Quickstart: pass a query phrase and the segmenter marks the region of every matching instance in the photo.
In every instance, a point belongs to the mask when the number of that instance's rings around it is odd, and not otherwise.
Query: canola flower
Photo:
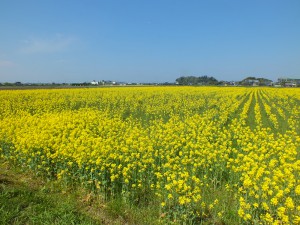
[[[299,115],[300,89],[191,87],[131,87],[124,88],[0,91],[0,98],[2,105],[0,109],[0,157],[16,162],[44,176],[68,182],[76,182],[108,198],[121,197],[133,205],[148,200],[152,196],[156,196],[162,212],[166,215],[164,219],[175,220],[179,223],[208,218],[213,215],[221,221],[234,210],[241,223],[284,224],[297,224],[300,220],[300,194]],[[227,204],[230,199],[234,206]]]

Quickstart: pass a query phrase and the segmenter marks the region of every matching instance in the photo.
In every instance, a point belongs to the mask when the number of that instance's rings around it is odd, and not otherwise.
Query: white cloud
[[[71,37],[67,37],[63,35],[57,33],[54,37],[50,38],[35,38],[37,37],[26,39],[28,40],[23,41],[24,45],[21,49],[22,54],[23,53],[53,53],[62,51],[66,49],[75,41],[75,38]]]
[[[12,61],[6,60],[0,60],[0,67],[11,67],[15,65]]]

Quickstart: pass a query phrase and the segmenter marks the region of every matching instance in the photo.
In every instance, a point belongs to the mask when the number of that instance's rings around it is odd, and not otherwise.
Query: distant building
[[[244,80],[244,82],[245,85],[254,86],[259,86],[259,80],[255,79],[248,79]]]
[[[296,87],[298,85],[295,83],[291,83],[289,82],[284,84],[286,85],[284,86],[289,87]]]
[[[289,87],[293,87],[300,86],[300,78],[283,77],[282,77],[280,78],[278,78],[278,83],[284,86]]]
[[[236,82],[232,81],[220,81],[219,84],[221,86],[235,86],[238,84]]]
[[[99,82],[94,80],[90,83],[93,85],[98,85],[99,83]]]

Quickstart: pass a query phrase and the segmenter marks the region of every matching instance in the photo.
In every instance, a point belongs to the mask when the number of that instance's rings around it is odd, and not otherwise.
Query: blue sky
[[[300,0],[292,0],[180,0],[110,0],[104,1],[84,0],[0,0],[0,82],[81,82],[95,80],[110,80],[132,82],[172,82],[180,76],[200,76],[204,75],[213,76],[219,80],[240,80],[248,76],[264,77],[274,80],[282,76],[300,77]]]

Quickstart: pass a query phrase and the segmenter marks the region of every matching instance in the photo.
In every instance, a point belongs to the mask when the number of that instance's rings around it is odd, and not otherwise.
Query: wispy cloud
[[[61,34],[57,34],[53,37],[49,38],[40,38],[34,37],[27,39],[23,41],[24,45],[21,49],[20,49],[22,53],[53,53],[62,51],[66,49],[73,43],[77,40],[73,37],[68,37]]]
[[[15,65],[15,63],[11,61],[7,60],[0,60],[0,67],[11,67]]]

